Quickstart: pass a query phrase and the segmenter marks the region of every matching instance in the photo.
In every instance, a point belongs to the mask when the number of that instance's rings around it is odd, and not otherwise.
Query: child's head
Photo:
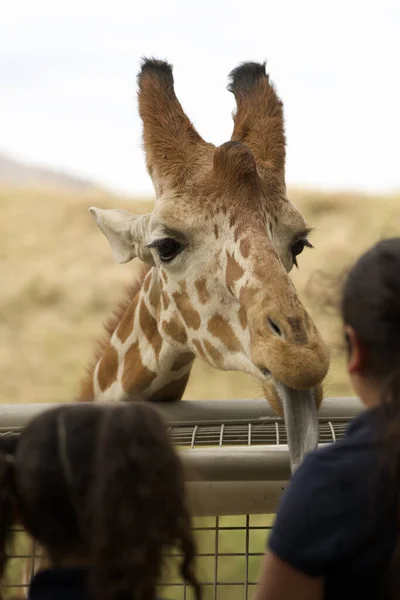
[[[342,301],[342,313],[348,345],[349,360],[348,362],[349,370],[355,389],[362,397],[365,390],[365,384],[380,390],[391,385],[391,380],[400,372],[400,237],[381,241],[360,257],[348,274],[344,287]]]
[[[153,406],[136,402],[120,406],[87,404],[80,406],[64,405],[43,413],[34,419],[13,444],[4,437],[0,445],[0,571],[5,568],[7,532],[16,517],[26,529],[47,551],[54,565],[86,565],[89,569],[93,593],[98,599],[111,600],[121,593],[139,600],[155,598],[155,589],[161,574],[163,563],[162,555],[168,548],[177,547],[182,551],[182,576],[199,591],[193,571],[194,547],[187,508],[181,463],[171,443],[164,421]]]
[[[394,593],[393,598],[400,598],[400,474],[400,238],[393,238],[379,242],[361,257],[350,271],[343,291],[342,312],[348,344],[348,366],[354,387],[366,405],[380,404],[384,418],[382,422],[384,426],[382,439],[384,452],[385,468],[389,474],[393,483],[393,497],[397,507],[397,532],[396,541],[391,560],[391,574]]]

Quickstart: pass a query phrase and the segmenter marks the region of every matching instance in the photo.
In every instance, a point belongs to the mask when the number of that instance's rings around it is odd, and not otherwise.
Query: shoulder
[[[309,453],[296,471],[285,492],[278,510],[274,527],[269,540],[269,547],[282,559],[310,574],[320,574],[323,565],[332,560],[360,535],[360,531],[366,532],[366,523],[370,522],[367,499],[375,493],[377,480],[374,476],[374,472],[379,473],[379,447],[368,419],[363,415],[353,421],[343,439],[326,447]],[[377,467],[376,471],[372,468],[375,463]]]
[[[323,500],[326,511],[340,505],[342,512],[345,505],[361,495],[365,494],[368,488],[374,488],[377,484],[381,469],[381,447],[375,414],[369,411],[365,411],[351,421],[344,437],[336,442],[313,451],[308,454],[295,473],[284,496],[290,503],[290,498],[295,496],[297,503],[302,500],[314,503],[319,499]]]

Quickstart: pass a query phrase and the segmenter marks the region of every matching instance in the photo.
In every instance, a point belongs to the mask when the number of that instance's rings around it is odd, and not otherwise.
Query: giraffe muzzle
[[[257,367],[262,375],[266,377],[270,374],[274,379],[292,389],[305,391],[312,389],[321,384],[327,373],[329,366],[329,351],[320,333],[303,308],[298,308],[296,312],[287,310],[290,316],[285,315],[284,307],[279,310],[273,309],[266,310],[262,303],[258,303],[248,312],[251,341],[251,356],[253,364]]]

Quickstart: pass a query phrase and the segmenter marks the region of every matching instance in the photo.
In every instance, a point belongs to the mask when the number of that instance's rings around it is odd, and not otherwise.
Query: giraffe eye
[[[184,246],[179,242],[172,238],[165,238],[154,241],[148,246],[156,249],[162,262],[166,263],[170,262],[183,250]]]
[[[310,247],[310,248],[314,247],[312,245],[307,238],[304,238],[297,241],[292,245],[291,250],[291,251],[293,262],[296,267],[298,266],[297,257],[298,255],[302,253],[305,247]]]

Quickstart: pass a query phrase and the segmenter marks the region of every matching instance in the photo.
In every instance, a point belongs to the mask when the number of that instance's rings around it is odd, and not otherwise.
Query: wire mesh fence
[[[243,419],[243,411],[228,411],[211,405],[212,418],[207,419],[207,409],[202,421],[194,422],[186,416],[181,424],[175,415],[169,421],[169,430],[172,441],[183,456],[187,453],[186,462],[192,463],[206,452],[207,465],[212,468],[214,459],[218,465],[224,452],[229,461],[219,469],[203,469],[200,474],[201,484],[208,494],[200,495],[200,501],[195,509],[192,524],[197,542],[197,575],[202,587],[204,600],[250,600],[258,578],[262,558],[269,533],[272,527],[279,496],[275,489],[281,490],[289,477],[283,477],[289,472],[286,431],[283,420],[264,413],[259,417],[249,404],[250,419]],[[4,600],[25,597],[27,590],[23,583],[23,572],[29,566],[29,576],[34,573],[39,563],[40,551],[37,545],[34,556],[29,553],[32,548],[27,535],[20,528],[16,533],[14,545],[2,589]],[[166,557],[166,568],[160,591],[161,597],[173,600],[192,600],[192,590],[183,583],[178,571],[179,555],[172,553]],[[355,403],[349,413],[348,406],[344,404],[344,410],[332,410],[333,417],[322,416],[319,421],[319,444],[327,444],[339,439],[344,435],[352,413],[356,414],[358,407]],[[0,409],[0,435],[7,435],[21,432],[26,422],[19,411],[17,419],[12,413]],[[235,492],[234,484],[241,485],[245,476],[248,484],[240,493],[235,505],[232,501],[232,496]],[[282,447],[284,470],[272,451]],[[227,488],[219,487],[222,472]],[[221,494],[223,490],[219,503],[215,504],[215,497]],[[229,512],[231,506],[237,507],[234,513]],[[253,514],[246,512],[250,506]]]
[[[251,592],[256,584],[268,533],[272,526],[274,515],[238,515],[234,516],[193,518],[193,529],[197,543],[197,574],[202,588],[204,600],[242,600],[251,598]],[[30,544],[22,529],[17,529],[14,550],[8,566],[6,578],[2,590],[4,599],[23,598],[28,591],[22,580],[27,565],[28,581],[39,565],[41,556],[39,547],[35,544],[35,555],[29,554]],[[179,574],[178,564],[180,555],[172,553],[165,556],[166,560],[165,573],[160,588],[160,597],[170,600],[193,600],[191,587],[185,585]]]

